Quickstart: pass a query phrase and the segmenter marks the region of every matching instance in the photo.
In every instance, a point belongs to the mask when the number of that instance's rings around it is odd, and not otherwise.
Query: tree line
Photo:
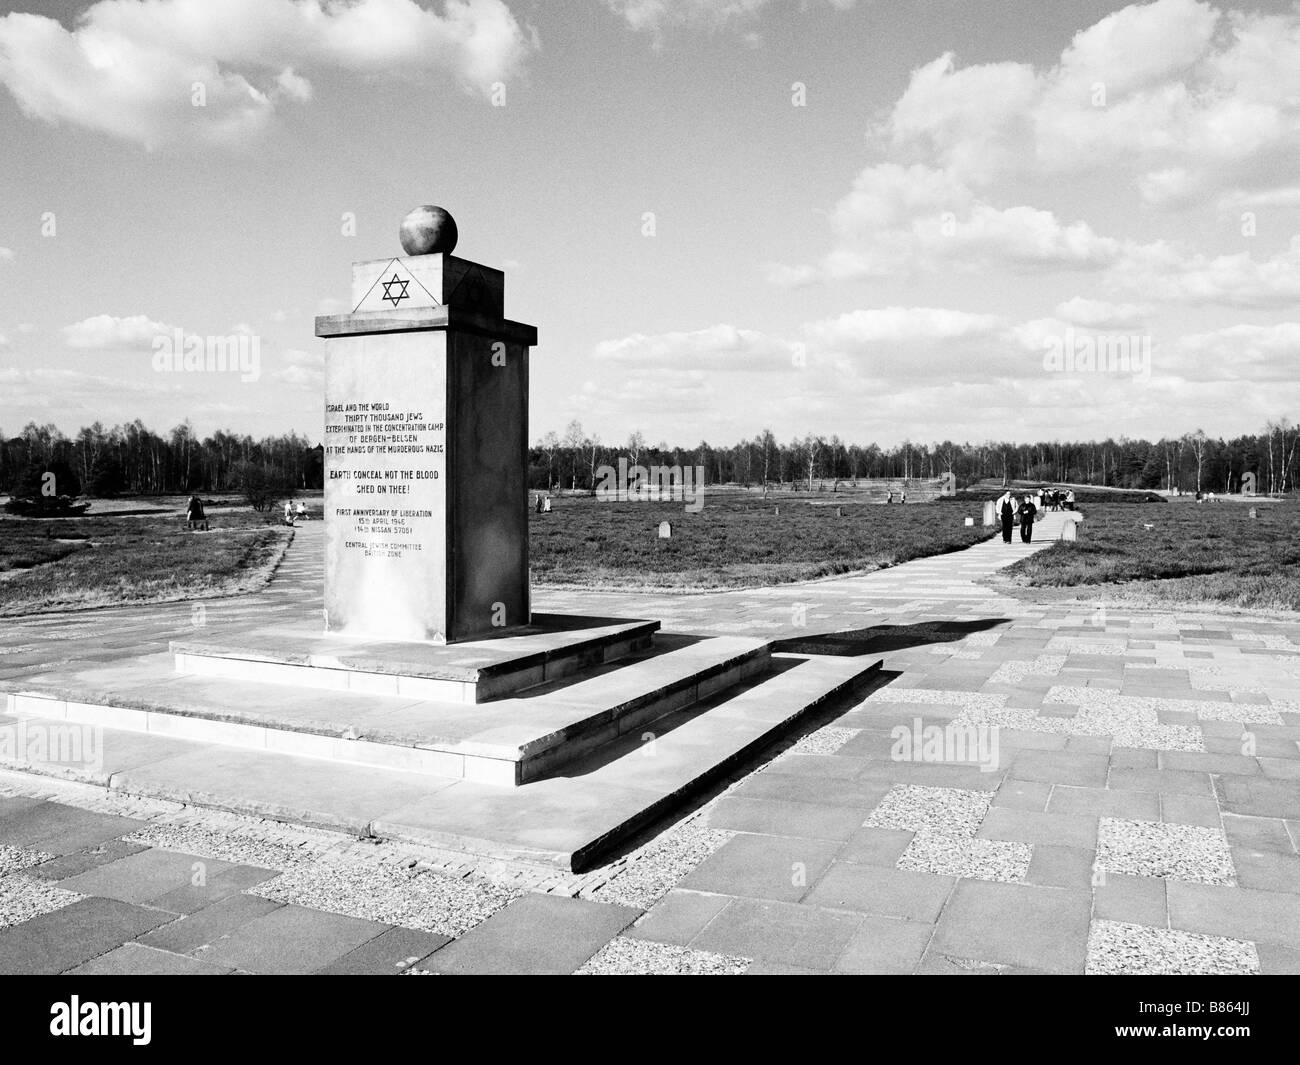
[[[935,479],[952,472],[959,487],[983,480],[1061,482],[1136,489],[1237,492],[1247,474],[1253,475],[1258,493],[1283,494],[1294,491],[1300,457],[1300,427],[1283,418],[1267,423],[1262,431],[1228,439],[1211,437],[1200,430],[1155,440],[1122,438],[1082,442],[904,442],[893,447],[846,442],[837,435],[810,434],[781,442],[770,429],[730,446],[650,444],[638,429],[621,444],[606,444],[573,420],[563,435],[549,431],[529,450],[529,486],[537,490],[592,490],[602,467],[626,456],[629,464],[703,467],[705,483],[753,486],[880,478]],[[160,436],[137,421],[108,429],[98,422],[67,437],[52,424],[28,423],[16,437],[0,434],[0,494],[17,495],[45,473],[55,472],[60,494],[106,497],[118,495],[243,493],[251,484],[280,495],[323,487],[323,450],[296,432],[258,439],[222,430],[200,439],[187,421]]]
[[[837,435],[810,434],[781,442],[769,428],[750,439],[727,446],[650,444],[638,429],[622,444],[607,445],[572,420],[563,434],[547,432],[530,451],[529,487],[536,489],[592,490],[600,467],[626,457],[630,464],[702,467],[705,483],[755,486],[885,478],[936,479],[951,472],[960,487],[984,480],[1073,483],[1122,488],[1230,493],[1242,491],[1243,477],[1253,475],[1258,493],[1283,494],[1294,491],[1300,456],[1300,427],[1283,418],[1267,423],[1262,432],[1225,439],[1211,437],[1199,429],[1180,436],[1153,440],[1124,438],[1081,442],[905,442],[893,447],[846,442]]]
[[[164,436],[153,432],[138,421],[106,429],[99,421],[68,438],[53,424],[28,423],[17,436],[10,438],[0,431],[0,494],[30,495],[50,473],[58,495],[74,497],[81,494],[106,498],[121,495],[188,494],[254,494],[289,495],[296,491],[323,487],[323,450],[295,432],[259,439],[222,430],[200,440],[187,420]]]

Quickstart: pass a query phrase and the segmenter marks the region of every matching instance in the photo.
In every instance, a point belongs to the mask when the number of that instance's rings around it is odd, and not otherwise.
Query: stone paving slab
[[[640,910],[533,893],[516,900],[461,937],[432,955],[424,965],[433,972],[459,975],[504,973],[532,975],[573,973],[640,915]]]
[[[221,900],[208,907],[174,920],[141,937],[139,941],[144,945],[175,953],[192,953],[212,944],[253,920],[280,908],[282,904],[253,895],[237,894]]]
[[[423,967],[433,953],[452,941],[451,937],[405,928],[393,927],[316,971],[320,975],[397,975],[408,969]]]
[[[391,926],[323,912],[294,905],[285,905],[240,925],[214,941],[198,955],[204,962],[254,973],[285,974],[312,972],[328,965],[388,930]]]
[[[143,823],[133,819],[100,814],[55,803],[46,802],[29,805],[0,816],[0,842],[61,856],[117,838],[141,827]]]
[[[212,965],[202,961],[135,943],[127,943],[104,955],[86,962],[68,971],[68,975],[96,975],[119,976],[152,975],[227,975],[234,971],[230,968]]]
[[[21,974],[54,974],[63,972],[118,947],[166,922],[170,915],[111,899],[87,898],[70,905],[5,929],[0,929],[0,975]]]

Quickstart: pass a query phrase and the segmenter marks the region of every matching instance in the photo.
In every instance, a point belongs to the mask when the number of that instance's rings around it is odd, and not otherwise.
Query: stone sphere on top
[[[441,206],[423,205],[412,210],[402,221],[399,233],[402,247],[407,254],[413,256],[440,253],[451,253],[455,247],[458,239],[457,225],[451,214]]]

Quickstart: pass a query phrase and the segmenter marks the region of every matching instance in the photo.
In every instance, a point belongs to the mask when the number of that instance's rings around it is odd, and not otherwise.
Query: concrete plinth
[[[528,350],[536,341],[536,329],[502,318],[502,274],[476,264],[441,254],[354,264],[352,313],[316,319],[316,334],[326,340],[325,516],[325,606],[327,631],[385,639],[448,643],[501,633],[529,623],[526,466],[527,458]]]

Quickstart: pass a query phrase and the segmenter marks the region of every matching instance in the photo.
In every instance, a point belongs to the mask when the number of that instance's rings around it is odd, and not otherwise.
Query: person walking
[[[1022,542],[1027,543],[1031,542],[1033,522],[1037,509],[1031,496],[1026,495],[1023,500],[1020,511],[1020,533]]]
[[[293,508],[291,502],[286,500],[284,507],[284,521],[286,525],[292,527],[295,525]]]
[[[1010,493],[1005,493],[1001,499],[1001,507],[1000,516],[1003,542],[1008,544],[1012,543],[1012,530],[1014,514]]]

